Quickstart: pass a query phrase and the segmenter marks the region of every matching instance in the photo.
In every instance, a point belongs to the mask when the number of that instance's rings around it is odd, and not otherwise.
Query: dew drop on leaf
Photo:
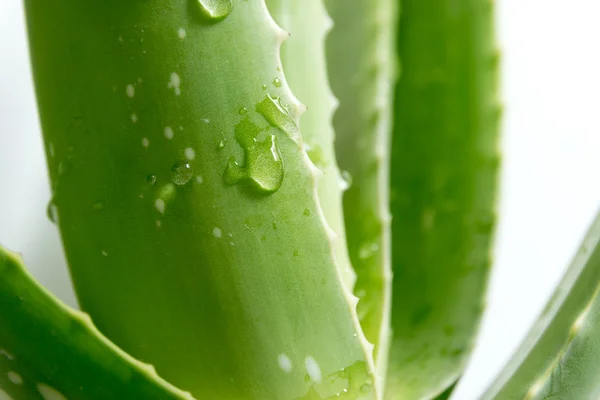
[[[232,12],[233,8],[233,4],[232,0],[197,0],[200,6],[201,10],[206,17],[216,22],[224,19]]]
[[[149,183],[151,185],[155,185],[157,180],[156,176],[152,174],[150,176],[149,174],[146,178],[147,183]]]
[[[173,166],[170,171],[171,179],[176,185],[184,185],[190,181],[193,175],[193,169],[189,163],[182,161],[177,161]]]
[[[47,216],[52,223],[57,224],[58,222],[58,209],[55,203],[54,204],[54,199],[51,199],[47,206]]]
[[[253,187],[259,191],[265,193],[272,193],[278,190],[282,183],[284,175],[283,163],[279,148],[277,146],[277,140],[274,134],[268,134],[247,117],[235,126],[235,138],[245,152],[245,166],[241,166],[234,158],[230,159],[224,175],[225,183],[231,185],[236,184],[242,181],[250,181]]]

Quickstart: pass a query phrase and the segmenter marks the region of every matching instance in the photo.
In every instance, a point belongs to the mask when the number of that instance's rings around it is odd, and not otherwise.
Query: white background
[[[497,241],[494,271],[488,298],[488,307],[475,354],[453,399],[474,400],[490,382],[522,338],[559,279],[600,203],[600,58],[600,25],[597,21],[600,14],[600,3],[594,0],[498,0],[497,5],[499,43],[503,51],[503,80],[502,97],[505,107],[503,146],[504,162],[500,208],[501,219]],[[17,0],[1,0],[0,5],[0,244],[22,253],[31,272],[48,288],[71,305],[74,300],[55,227],[46,219],[45,210],[50,196],[29,68],[21,2]]]

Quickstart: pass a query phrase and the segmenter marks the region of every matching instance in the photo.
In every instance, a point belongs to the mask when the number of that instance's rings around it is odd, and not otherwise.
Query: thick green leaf
[[[137,358],[153,363],[161,375],[200,398],[229,400],[310,398],[314,394],[323,397],[362,387],[364,397],[371,397],[372,369],[369,352],[361,339],[354,299],[344,286],[316,192],[315,170],[301,145],[296,111],[301,107],[290,92],[279,66],[279,45],[287,35],[273,23],[262,0],[169,0],[82,2],[75,0],[25,1],[35,81],[54,194],[49,211],[59,225],[74,283],[83,308],[91,314],[101,331]]]
[[[7,252],[0,247],[0,400],[20,400],[39,399],[50,400],[81,399],[92,400],[121,399],[154,399],[159,400],[192,399],[191,395],[177,389],[157,376],[152,366],[140,363],[115,346],[97,331],[87,314],[74,310],[63,304],[41,287],[26,271],[18,255]]]
[[[491,262],[490,250],[495,222],[496,183],[499,158],[497,149],[499,109],[496,91],[498,57],[493,40],[493,4],[487,0],[402,0],[398,45],[402,73],[396,90],[395,119],[392,149],[391,191],[393,262],[394,281],[393,288],[392,325],[393,335],[386,395],[389,399],[433,399],[457,380],[471,352],[484,305],[485,290]]]
[[[303,142],[311,161],[321,172],[318,182],[318,191],[319,199],[326,221],[337,237],[333,240],[336,250],[336,259],[348,288],[352,290],[356,277],[348,256],[342,204],[342,195],[346,184],[342,179],[335,159],[334,134],[331,120],[336,100],[330,91],[325,60],[325,36],[331,25],[331,21],[324,8],[321,0],[307,0],[300,2],[293,0],[267,0],[267,4],[275,21],[291,35],[282,46],[281,62],[286,78],[293,92],[308,110],[302,115],[301,124]]]
[[[390,250],[389,177],[389,145],[393,88],[396,68],[394,43],[397,11],[395,0],[327,0],[326,5],[335,24],[328,36],[326,46],[329,76],[334,94],[339,98],[339,108],[334,115],[334,125],[336,132],[336,153],[341,168],[350,173],[351,185],[344,195],[344,207],[348,246],[352,264],[356,270],[357,280],[354,292],[360,299],[357,309],[366,336],[375,346],[375,358],[379,377],[384,379],[390,333],[389,324],[389,314],[391,287]]]
[[[503,400],[522,399],[530,400],[553,399],[597,399],[600,395],[600,348],[598,341],[600,334],[600,214],[589,230],[579,250],[553,296],[525,339],[508,364],[482,398]]]

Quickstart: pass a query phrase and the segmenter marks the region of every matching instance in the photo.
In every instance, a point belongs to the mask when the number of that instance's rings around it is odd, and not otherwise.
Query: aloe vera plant
[[[495,219],[499,106],[496,99],[497,57],[492,29],[493,7],[489,1],[397,0],[189,0],[107,1],[100,4],[70,0],[25,0],[32,64],[53,196],[47,211],[59,230],[82,312],[65,307],[26,273],[18,256],[0,248],[0,399],[85,399],[378,400],[447,398],[463,371],[474,342],[483,307]],[[595,255],[599,237],[596,222],[548,309],[484,399],[592,398],[600,391],[591,374],[578,374],[582,365],[593,372],[600,362],[594,342],[598,265]]]

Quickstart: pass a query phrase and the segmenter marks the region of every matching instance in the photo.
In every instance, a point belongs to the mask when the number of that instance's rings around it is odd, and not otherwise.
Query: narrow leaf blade
[[[119,399],[193,400],[191,396],[158,377],[153,368],[134,359],[118,348],[98,332],[87,315],[66,306],[40,286],[26,271],[17,255],[0,248],[0,399],[3,392],[15,399],[21,400],[34,399],[88,399],[92,400]]]

